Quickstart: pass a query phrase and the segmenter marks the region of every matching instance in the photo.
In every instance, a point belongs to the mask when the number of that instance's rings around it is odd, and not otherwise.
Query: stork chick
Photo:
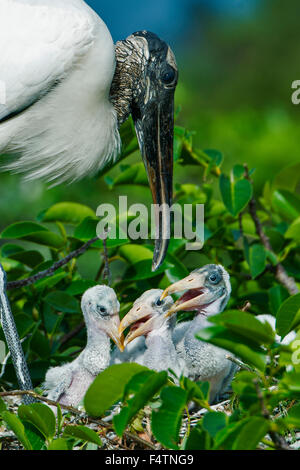
[[[174,344],[172,340],[172,322],[166,315],[174,303],[172,297],[168,296],[162,301],[161,298],[163,291],[158,289],[154,289],[146,292],[138,299],[134,303],[133,307],[122,320],[119,329],[119,335],[121,336],[127,327],[131,327],[129,332],[125,339],[124,344],[126,346],[139,337],[145,336],[145,351],[135,358],[135,362],[157,371],[172,369],[177,376],[179,369],[179,364],[177,355]]]
[[[80,355],[72,362],[59,367],[50,368],[47,372],[44,387],[48,392],[48,398],[68,406],[77,406],[83,398],[88,388],[98,374],[108,367],[110,362],[110,338],[114,341],[119,348],[123,350],[123,338],[119,337],[118,330],[120,324],[119,315],[120,305],[115,294],[114,290],[106,286],[95,286],[84,293],[81,304],[87,330],[87,345]]]
[[[230,277],[226,270],[220,265],[208,265],[194,271],[186,278],[172,285],[163,292],[162,299],[169,295],[182,291],[186,291],[183,295],[173,306],[167,314],[168,317],[180,311],[196,311],[197,313],[194,320],[178,324],[173,333],[173,340],[180,359],[184,361],[185,366],[185,370],[184,374],[192,380],[210,381],[210,402],[216,401],[221,393],[224,393],[230,384],[236,369],[236,366],[226,359],[227,351],[196,339],[195,336],[198,331],[206,327],[211,326],[208,317],[222,312],[226,306],[230,297],[231,291]]]

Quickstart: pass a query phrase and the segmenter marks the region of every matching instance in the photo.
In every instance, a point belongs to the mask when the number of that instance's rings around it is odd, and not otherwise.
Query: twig
[[[32,390],[27,391],[18,391],[4,392],[0,392],[0,397],[19,396],[28,395],[36,399],[46,403],[51,406],[60,407],[65,410],[75,415],[79,415],[82,419],[86,419],[90,423],[98,424],[100,426],[107,429],[113,429],[111,425],[99,419],[92,418],[87,415],[74,407],[63,405],[59,403],[42,396]],[[130,439],[143,446],[152,450],[156,450],[154,445],[135,435],[129,432],[124,432],[124,436],[128,439]]]
[[[248,301],[247,300],[245,304],[240,310],[243,312],[247,312],[252,306],[250,302]]]
[[[292,450],[292,449],[287,443],[283,436],[282,436],[276,432],[271,430],[269,430],[269,434],[277,450]],[[258,380],[254,379],[253,382],[255,386],[258,398],[261,405],[262,414],[265,419],[269,421],[273,420],[272,419],[270,414],[266,406],[261,388],[260,388]]]
[[[112,279],[109,262],[109,258],[108,254],[107,243],[108,231],[106,231],[106,235],[107,236],[103,237],[103,255],[105,264],[104,266],[103,275],[103,279],[107,280],[109,286],[111,285],[111,281]]]
[[[243,239],[244,238],[243,223],[243,215],[242,211],[239,215],[239,223],[240,235]]]
[[[229,355],[226,355],[226,359],[227,359],[238,366],[240,369],[245,370],[249,372],[253,372],[256,373],[254,369],[253,369],[249,366],[245,364],[241,361]]]
[[[49,268],[36,274],[33,276],[17,281],[12,281],[7,283],[6,290],[11,290],[21,288],[26,286],[31,285],[40,280],[50,276],[56,271],[67,264],[73,259],[78,257],[87,251],[88,248],[94,243],[99,240],[99,237],[95,237],[87,242],[78,249],[72,252],[64,258],[55,263]]]
[[[60,341],[60,347],[68,342],[80,332],[82,331],[82,330],[85,326],[85,322],[83,321],[78,325],[71,331],[63,336]]]
[[[269,237],[264,233],[262,225],[257,213],[256,201],[253,196],[249,204],[249,211],[252,218],[254,222],[256,228],[256,232],[265,248],[273,254],[273,249],[271,245]],[[288,275],[284,267],[281,263],[278,263],[275,268],[275,274],[277,281],[283,285],[288,291],[292,295],[299,293],[299,290],[294,279]],[[245,171],[245,176],[248,181],[252,183],[251,179],[249,175],[249,170],[247,164],[244,165]]]

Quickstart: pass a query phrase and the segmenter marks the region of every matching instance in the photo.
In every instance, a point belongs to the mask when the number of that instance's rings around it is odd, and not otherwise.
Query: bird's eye
[[[167,85],[169,85],[173,83],[176,77],[176,75],[175,70],[170,67],[167,71],[164,71],[161,77],[162,82]]]
[[[214,284],[218,284],[220,282],[221,278],[221,277],[218,273],[214,272],[216,273],[212,273],[209,278],[209,281]]]
[[[159,307],[163,305],[164,303],[164,301],[162,300],[159,299],[161,298],[158,298],[155,303],[157,307],[158,306]]]
[[[97,308],[98,312],[103,315],[107,315],[107,309],[103,306],[99,306],[98,304]]]

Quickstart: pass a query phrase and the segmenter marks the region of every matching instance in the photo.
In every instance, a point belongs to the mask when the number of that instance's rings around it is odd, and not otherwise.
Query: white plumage
[[[124,362],[135,362],[157,371],[162,371],[170,369],[179,377],[181,373],[181,368],[172,339],[172,335],[174,324],[173,319],[166,318],[166,314],[174,303],[170,295],[162,301],[160,299],[163,291],[159,289],[152,289],[143,293],[143,295],[136,300],[132,308],[123,319],[120,325],[119,333],[121,334],[126,328],[132,326],[125,340],[126,348],[123,354],[118,354],[120,360]],[[141,342],[141,336],[146,338]]]
[[[168,287],[164,292],[163,296],[182,291],[186,291],[170,310],[169,315],[181,311],[196,311],[197,315],[192,321],[180,323],[175,327],[172,337],[180,363],[184,365],[183,374],[195,381],[208,381],[210,385],[210,402],[217,401],[228,389],[236,371],[236,366],[226,358],[228,352],[211,344],[200,341],[195,337],[198,332],[204,328],[211,327],[209,317],[220,313],[225,309],[231,294],[230,276],[222,265],[208,265],[193,272],[184,279]]]
[[[0,120],[4,120],[0,126],[0,153],[17,154],[19,159],[4,162],[6,168],[19,172],[25,170],[29,178],[41,178],[57,182],[68,180],[75,180],[99,170],[110,160],[116,158],[120,150],[120,141],[116,113],[109,99],[110,89],[115,70],[115,53],[113,41],[107,27],[95,12],[83,0],[0,0],[0,79],[5,88],[6,99],[4,104],[0,104]]]
[[[118,335],[118,328],[120,324],[119,315],[120,305],[115,294],[114,290],[106,286],[95,286],[84,293],[81,304],[87,330],[87,344],[85,348],[77,358],[72,362],[58,367],[50,368],[47,372],[44,385],[44,388],[47,392],[49,399],[60,402],[61,404],[71,406],[77,406],[84,396],[89,386],[96,377],[100,373],[109,366],[110,360],[110,337],[119,347],[121,344],[121,340]]]

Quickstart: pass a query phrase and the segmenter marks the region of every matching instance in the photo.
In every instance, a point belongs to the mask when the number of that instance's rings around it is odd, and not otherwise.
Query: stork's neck
[[[140,46],[138,41],[133,38],[116,42],[116,67],[110,93],[110,99],[117,113],[119,127],[124,123],[132,112],[132,106],[135,92],[137,90],[145,69],[146,61],[143,48]]]
[[[157,338],[162,338],[163,340],[170,341],[172,340],[172,333],[170,327],[166,324],[161,327],[162,328],[156,329],[147,334],[146,339],[146,346],[150,346]]]
[[[106,332],[99,328],[99,324],[98,326],[96,322],[89,322],[87,325],[87,348],[93,348],[101,345],[101,348],[106,347],[110,350],[110,339]]]
[[[172,340],[172,336],[170,328],[161,328],[158,330],[154,331],[147,335],[145,344],[147,348],[143,360],[143,365],[151,369],[159,371],[171,369],[176,373],[174,374],[179,374],[179,367],[177,355],[174,344]]]

